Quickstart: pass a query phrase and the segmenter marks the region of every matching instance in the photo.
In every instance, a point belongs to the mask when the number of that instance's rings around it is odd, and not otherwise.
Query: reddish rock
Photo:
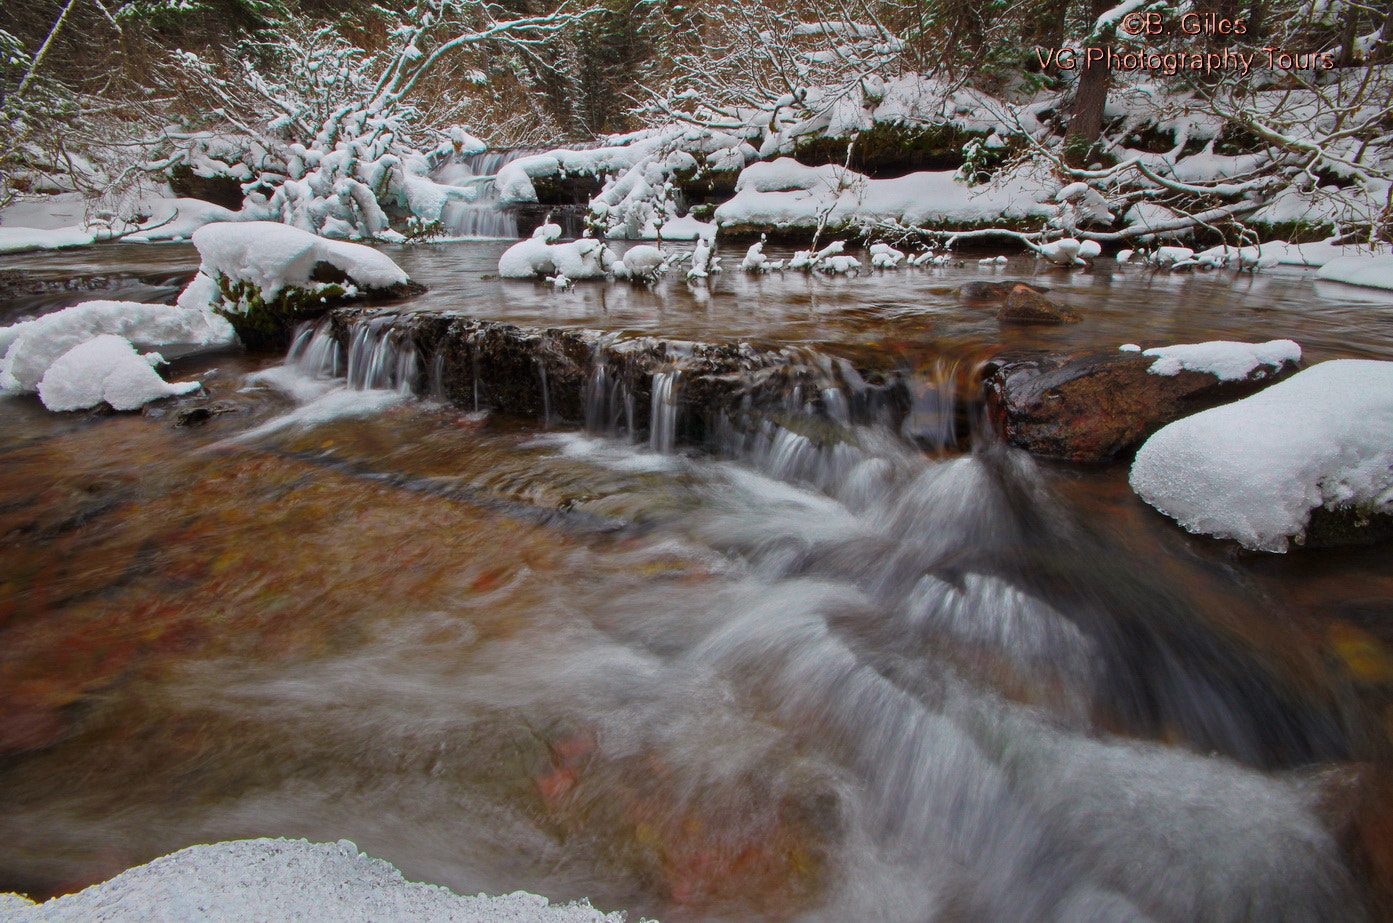
[[[1031,324],[1059,324],[1080,322],[1083,318],[1072,310],[1051,300],[1029,286],[1018,282],[1011,289],[997,315],[998,320],[1004,323]]]
[[[1242,380],[1222,381],[1212,373],[1183,370],[1172,377],[1148,372],[1156,357],[1107,348],[1014,361],[997,361],[985,372],[984,391],[994,424],[1011,444],[1042,456],[1079,461],[1102,461],[1128,454],[1164,425],[1197,412],[1244,398],[1297,372],[1302,364],[1287,362],[1279,368],[1260,366]]]

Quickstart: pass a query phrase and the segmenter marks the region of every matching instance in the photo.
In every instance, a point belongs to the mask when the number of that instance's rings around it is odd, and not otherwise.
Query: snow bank
[[[1248,548],[1284,553],[1290,541],[1302,542],[1312,509],[1322,506],[1393,512],[1393,361],[1339,360],[1321,363],[1244,400],[1196,414],[1166,426],[1150,438],[1138,452],[1129,477],[1132,487],[1144,500],[1191,531],[1239,541]]]
[[[37,388],[41,401],[51,412],[91,409],[104,401],[118,411],[136,410],[151,400],[192,392],[200,387],[198,382],[166,383],[152,367],[165,361],[158,353],[139,354],[127,339],[113,335],[101,335],[78,345],[58,358],[46,371]]]
[[[169,358],[235,345],[238,339],[227,320],[211,313],[174,306],[112,301],[93,301],[83,303],[36,319],[0,329],[0,390],[34,392],[52,364],[75,347],[103,335],[113,335],[123,338],[141,350],[157,350]]]
[[[1225,381],[1245,379],[1260,366],[1267,365],[1276,369],[1288,362],[1300,362],[1302,348],[1293,341],[1284,339],[1258,344],[1218,341],[1146,349],[1142,355],[1159,357],[1148,369],[1149,374],[1173,376],[1184,370],[1207,372]]]
[[[1048,203],[1055,190],[1048,180],[1025,169],[1003,178],[999,184],[971,186],[956,178],[954,171],[919,172],[892,179],[875,180],[835,165],[808,167],[787,157],[751,165],[741,172],[734,197],[714,210],[718,226],[771,226],[783,228],[816,228],[824,215],[831,226],[891,222],[920,227],[949,223],[978,224],[1001,220],[1053,215],[1058,207]]]
[[[23,227],[0,227],[0,253],[9,253],[40,249],[53,249],[89,245],[97,240],[96,232],[78,227],[71,227],[52,229],[42,229]]]
[[[180,923],[184,921],[311,920],[456,921],[474,923],[623,923],[624,913],[601,914],[585,901],[552,906],[544,897],[521,891],[499,897],[458,895],[440,886],[409,882],[389,863],[361,854],[353,843],[313,844],[303,840],[261,839],[193,846],[129,870],[104,883],[36,905],[10,895],[0,896],[0,908],[11,923],[86,923],[93,920],[139,920],[154,923]]]
[[[191,236],[202,258],[200,273],[212,280],[220,276],[232,282],[255,285],[264,300],[272,299],[288,288],[314,289],[321,285],[310,278],[317,264],[325,263],[342,272],[352,284],[362,289],[382,289],[409,282],[408,274],[387,256],[365,245],[329,240],[290,226],[272,222],[215,223],[201,228]]]
[[[1320,268],[1316,278],[1350,284],[1393,290],[1393,254],[1383,256],[1344,256],[1333,259]]]

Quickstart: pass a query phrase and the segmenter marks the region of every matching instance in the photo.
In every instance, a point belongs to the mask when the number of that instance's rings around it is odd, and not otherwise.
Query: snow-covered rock
[[[390,863],[364,855],[347,839],[331,844],[281,839],[258,839],[193,846],[123,872],[109,881],[36,905],[15,895],[0,895],[0,909],[9,923],[84,923],[95,920],[138,920],[150,923],[179,923],[195,919],[212,923],[236,923],[240,921],[331,920],[430,921],[476,923],[623,923],[624,913],[600,913],[585,901],[553,905],[542,896],[520,891],[504,896],[460,896],[441,886],[409,882]]]
[[[1292,542],[1303,542],[1313,511],[1319,507],[1351,509],[1358,513],[1393,513],[1393,362],[1339,360],[1320,363],[1249,398],[1183,418],[1159,430],[1139,449],[1130,476],[1131,487],[1147,502],[1191,531],[1238,541],[1247,548],[1284,553]]]
[[[1382,256],[1345,256],[1332,259],[1318,270],[1316,278],[1350,284],[1393,290],[1393,254]]]
[[[515,244],[501,255],[498,266],[499,277],[516,279],[545,278],[561,275],[570,281],[604,278],[616,264],[615,254],[600,241],[592,238],[585,238],[562,244],[551,243],[560,236],[561,229],[553,224],[544,224],[535,231],[533,237]],[[632,273],[632,268],[626,261],[625,269]]]
[[[175,306],[112,301],[92,301],[73,306],[36,319],[0,329],[0,390],[33,392],[53,364],[62,356],[83,343],[104,335],[119,336],[141,350],[155,350],[169,358],[236,345],[237,337],[228,321],[212,313]]]
[[[1234,381],[1248,378],[1261,366],[1270,366],[1275,370],[1288,363],[1300,362],[1302,348],[1294,341],[1283,339],[1257,344],[1221,341],[1159,347],[1145,350],[1143,355],[1158,357],[1148,370],[1150,374],[1173,376],[1184,370],[1205,372],[1215,375],[1220,381]]]
[[[272,222],[212,223],[194,232],[192,239],[201,256],[200,274],[216,281],[221,279],[233,285],[243,284],[254,287],[262,299],[269,301],[291,288],[313,291],[329,285],[311,278],[322,263],[346,277],[347,283],[362,291],[384,290],[409,284],[409,277],[391,258],[365,245],[331,240],[285,225]],[[245,303],[224,303],[219,306],[231,311],[245,310]]]
[[[143,356],[123,337],[107,334],[85,341],[62,355],[47,370],[37,386],[38,394],[45,407],[52,411],[70,411],[93,408],[104,401],[118,411],[134,410],[157,398],[188,393],[201,387],[198,382],[166,383],[152,367],[165,361],[158,353],[148,353]]]

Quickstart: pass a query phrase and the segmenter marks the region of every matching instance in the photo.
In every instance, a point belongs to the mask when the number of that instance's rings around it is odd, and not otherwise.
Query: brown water
[[[873,428],[818,452],[780,430],[730,456],[655,452],[625,441],[382,395],[376,413],[252,432],[296,405],[254,374],[279,358],[229,355],[181,362],[171,375],[202,373],[222,413],[200,428],[175,428],[173,407],[141,415],[49,415],[31,399],[0,399],[0,887],[42,895],[71,890],[186,844],[250,836],[348,838],[407,873],[464,892],[524,889],[672,919],[1097,920],[1359,919],[1389,886],[1393,578],[1386,547],[1264,557],[1185,535],[1130,494],[1123,469],[1046,465],[996,447],[930,457]],[[1067,344],[1293,337],[1313,356],[1393,357],[1390,300],[1286,272],[1248,279],[1155,277],[1141,271],[1034,274],[1034,263],[833,279],[720,277],[713,289],[580,285],[570,292],[490,279],[500,246],[456,243],[393,253],[433,290],[422,305],[536,324],[921,353],[1027,341]],[[1041,278],[1090,319],[1074,328],[1006,335],[947,293],[964,280]],[[188,268],[189,248],[120,246],[27,258],[23,264],[61,274],[121,271],[155,281]]]

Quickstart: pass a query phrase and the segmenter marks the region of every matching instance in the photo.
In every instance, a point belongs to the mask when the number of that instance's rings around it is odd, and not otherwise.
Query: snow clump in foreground
[[[1129,477],[1132,488],[1147,502],[1191,531],[1237,541],[1251,549],[1285,553],[1290,541],[1302,542],[1314,508],[1353,509],[1362,513],[1393,513],[1393,361],[1337,360],[1318,364],[1249,398],[1183,418],[1159,430],[1139,449]]]
[[[1174,376],[1185,370],[1209,373],[1224,381],[1242,380],[1264,364],[1278,369],[1288,362],[1300,362],[1302,348],[1292,340],[1283,339],[1257,344],[1223,341],[1217,341],[1152,348],[1144,351],[1143,355],[1158,358],[1147,370],[1151,375]]]
[[[331,284],[314,280],[315,268],[324,263],[343,274],[349,285],[363,291],[380,290],[409,283],[409,277],[390,257],[364,245],[326,239],[287,225],[272,222],[212,223],[194,232],[192,239],[202,258],[199,274],[178,301],[181,306],[192,308],[220,307],[239,311],[239,304],[224,304],[218,281],[254,286],[263,301],[270,301],[287,289],[320,290]]]
[[[520,891],[501,897],[457,895],[443,887],[406,881],[394,866],[361,853],[346,839],[334,844],[313,844],[304,840],[258,839],[193,846],[125,871],[109,881],[36,905],[14,895],[0,895],[0,910],[11,923],[86,923],[95,919],[180,923],[184,921],[313,920],[452,921],[475,923],[624,923],[624,913],[603,914],[584,901],[553,906],[544,897]]]
[[[92,300],[31,320],[0,329],[0,390],[13,393],[38,393],[50,410],[69,410],[96,406],[108,392],[117,399],[107,401],[118,410],[134,409],[149,400],[194,389],[195,384],[165,385],[138,351],[158,350],[157,361],[235,345],[238,339],[227,320],[214,314],[175,306]],[[111,343],[89,352],[78,352],[78,347],[98,339],[118,339],[126,345],[123,353]],[[100,361],[90,369],[81,367],[84,360]],[[86,404],[78,395],[100,395]],[[130,404],[136,395],[148,395],[138,403]],[[119,380],[127,384],[119,388],[114,382]]]
[[[188,393],[201,387],[197,381],[166,383],[152,368],[165,361],[159,353],[139,354],[127,339],[113,335],[101,335],[85,342],[64,354],[48,368],[37,389],[44,406],[51,411],[70,411],[93,408],[104,401],[118,411],[135,410],[154,399]]]

